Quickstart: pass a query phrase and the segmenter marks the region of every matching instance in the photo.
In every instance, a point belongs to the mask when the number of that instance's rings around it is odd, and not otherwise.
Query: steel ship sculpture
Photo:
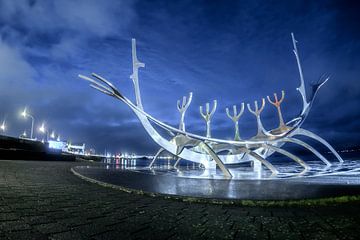
[[[219,167],[226,178],[233,178],[229,166],[233,164],[251,162],[254,170],[260,172],[263,166],[269,169],[275,178],[279,173],[278,168],[269,161],[268,157],[276,152],[296,162],[302,169],[300,175],[310,170],[310,166],[298,156],[282,148],[287,143],[292,143],[310,151],[326,166],[331,166],[331,162],[312,146],[296,137],[302,135],[317,141],[327,147],[340,163],[344,161],[328,142],[314,133],[301,127],[309,113],[319,89],[329,80],[328,76],[322,75],[316,83],[311,84],[311,90],[306,92],[303,74],[295,37],[292,33],[293,50],[296,60],[299,73],[300,85],[297,89],[302,97],[302,109],[299,115],[287,122],[283,120],[281,105],[286,94],[282,90],[280,100],[275,92],[273,99],[267,96],[268,102],[276,108],[279,120],[278,128],[266,130],[262,124],[261,115],[266,103],[265,98],[261,99],[260,104],[256,101],[252,104],[246,104],[247,109],[255,117],[257,124],[257,134],[249,139],[242,139],[240,136],[238,122],[245,109],[244,102],[239,106],[234,105],[231,109],[226,108],[226,114],[233,123],[235,132],[233,141],[211,137],[211,119],[217,109],[217,100],[214,100],[210,109],[210,103],[206,103],[204,108],[200,106],[200,114],[206,124],[206,137],[186,131],[185,122],[185,114],[190,105],[193,95],[192,93],[177,102],[177,108],[180,114],[180,122],[178,128],[169,125],[155,118],[145,111],[143,107],[139,85],[139,69],[146,65],[138,60],[136,50],[136,40],[132,38],[132,58],[133,72],[130,77],[133,81],[136,99],[134,103],[126,97],[109,81],[97,74],[92,73],[90,77],[79,75],[79,77],[90,82],[90,86],[102,92],[123,102],[134,112],[149,135],[160,147],[151,162],[149,168],[153,167],[155,161],[162,152],[166,151],[176,156],[177,160],[174,165],[175,168],[181,159],[201,164],[205,169],[212,169]],[[161,127],[166,134],[158,132],[155,127]]]

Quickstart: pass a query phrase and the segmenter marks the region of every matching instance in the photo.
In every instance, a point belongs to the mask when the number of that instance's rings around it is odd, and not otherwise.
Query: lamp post
[[[21,114],[24,118],[29,117],[32,119],[32,123],[31,128],[30,138],[33,139],[33,133],[34,121],[34,117],[28,113],[26,107],[23,112]]]
[[[48,131],[45,127],[45,123],[41,123],[43,124],[39,127],[39,131],[45,134],[46,136],[46,142],[48,142]]]

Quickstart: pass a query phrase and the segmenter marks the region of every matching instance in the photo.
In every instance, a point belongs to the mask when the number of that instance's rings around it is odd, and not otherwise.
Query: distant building
[[[49,148],[54,149],[60,150],[64,152],[67,152],[77,154],[85,154],[85,143],[79,144],[75,144],[69,143],[65,141],[62,141],[48,140]]]
[[[74,144],[68,143],[67,147],[67,151],[71,153],[78,154],[83,154],[84,156],[85,152],[85,143],[81,144]]]
[[[93,148],[91,148],[86,152],[90,155],[95,155],[96,153],[95,149]]]
[[[67,151],[67,147],[68,149],[67,144],[68,146],[67,142],[63,141],[56,141],[50,140],[48,141],[49,147],[49,148],[56,149],[64,151]]]

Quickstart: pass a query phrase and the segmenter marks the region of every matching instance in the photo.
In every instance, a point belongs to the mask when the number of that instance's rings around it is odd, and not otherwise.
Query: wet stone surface
[[[183,202],[175,200],[132,194],[86,182],[71,173],[69,168],[80,165],[89,165],[89,163],[71,162],[0,161],[0,239],[197,239],[201,238],[208,239],[357,239],[360,234],[360,202],[355,202],[333,206],[285,207],[253,207],[229,205],[220,205]]]
[[[132,166],[128,168],[124,168],[120,165],[110,164],[105,164],[102,166],[77,166],[72,168],[75,173],[84,178],[97,181],[103,184],[110,184],[116,187],[149,193],[180,197],[186,197],[208,199],[235,200],[292,200],[330,198],[345,196],[360,196],[360,174],[357,162],[355,171],[340,174],[315,176],[301,176],[289,178],[275,178],[254,179],[244,175],[248,172],[252,175],[252,169],[241,169],[242,174],[235,175],[237,169],[230,169],[234,174],[232,179],[227,179],[220,173],[213,170],[196,169],[198,170],[179,168],[175,169],[171,167],[167,169],[159,168],[138,167]]]

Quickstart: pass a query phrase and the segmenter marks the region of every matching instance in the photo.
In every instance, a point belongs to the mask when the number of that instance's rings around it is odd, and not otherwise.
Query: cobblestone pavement
[[[174,200],[131,194],[108,188],[102,187],[82,180],[69,172],[72,166],[88,164],[79,162],[0,161],[0,239],[143,239],[319,239],[360,239],[360,203],[343,204],[337,206],[315,207],[250,207],[227,205],[218,205],[183,202]]]

